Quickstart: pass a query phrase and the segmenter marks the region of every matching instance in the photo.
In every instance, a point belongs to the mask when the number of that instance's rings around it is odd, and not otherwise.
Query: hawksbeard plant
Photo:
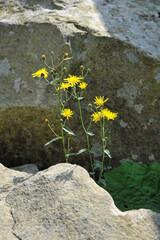
[[[65,159],[68,164],[69,160],[69,157],[75,155],[75,156],[87,151],[88,151],[90,161],[91,169],[90,176],[91,174],[95,180],[95,170],[98,169],[99,171],[97,182],[101,185],[105,184],[103,177],[104,165],[105,158],[108,157],[109,159],[108,169],[112,168],[111,167],[111,137],[112,121],[116,118],[118,113],[114,113],[104,106],[108,100],[108,98],[105,99],[104,96],[96,96],[94,99],[94,103],[88,105],[92,113],[90,117],[90,123],[86,127],[83,120],[83,115],[82,111],[81,102],[84,98],[84,94],[89,84],[85,80],[90,71],[89,68],[84,75],[84,68],[82,65],[80,68],[81,72],[80,76],[69,75],[68,77],[65,77],[67,68],[64,65],[65,61],[72,59],[68,55],[68,53],[65,53],[60,63],[56,66],[54,65],[53,60],[53,52],[51,52],[51,57],[52,67],[47,64],[45,55],[42,55],[42,57],[45,67],[32,74],[33,77],[40,77],[44,79],[48,85],[54,85],[56,95],[58,97],[59,115],[60,132],[57,132],[54,124],[50,124],[50,122],[46,117],[45,121],[52,132],[53,132],[54,138],[50,141],[45,144],[45,147],[55,141],[60,140],[62,143]],[[67,125],[67,123],[74,115],[73,111],[68,107],[71,99],[77,100],[78,104],[79,111],[82,128],[86,137],[86,143],[87,147],[81,149],[75,153],[71,152],[70,141],[71,136],[77,136]],[[90,150],[90,137],[93,137],[95,134],[90,130],[92,123],[96,124],[99,128],[100,135],[102,143],[102,159],[100,163],[94,164]]]

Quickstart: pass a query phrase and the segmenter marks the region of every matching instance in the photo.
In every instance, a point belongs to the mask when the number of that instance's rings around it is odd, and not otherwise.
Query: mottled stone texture
[[[159,16],[160,8],[156,1],[127,1],[83,0],[75,2],[71,0],[43,1],[15,1],[0,1],[1,12],[0,17],[0,31],[1,35],[0,44],[1,55],[0,60],[0,79],[1,83],[0,96],[0,161],[7,166],[14,166],[27,163],[36,163],[41,170],[64,158],[59,141],[44,149],[44,144],[53,138],[52,134],[44,122],[45,116],[58,127],[57,118],[57,99],[52,88],[39,79],[33,79],[31,74],[43,66],[40,55],[45,54],[50,61],[49,52],[54,51],[54,59],[57,63],[61,58],[64,52],[68,52],[73,58],[67,66],[70,73],[80,75],[79,66],[83,64],[91,69],[91,74],[87,77],[88,87],[83,103],[84,119],[86,124],[89,118],[87,104],[93,101],[95,95],[109,97],[107,104],[112,110],[119,113],[114,123],[112,139],[113,143],[112,149],[113,161],[114,166],[119,165],[119,161],[130,157],[133,161],[148,163],[155,161],[160,161],[160,127],[159,122],[160,110],[159,106],[160,94],[160,60],[159,39],[160,20]],[[76,132],[79,138],[73,138],[74,151],[87,146],[80,126],[77,120],[73,119],[69,124]],[[87,166],[87,156],[84,155],[76,162]],[[94,138],[91,144],[101,144],[99,139]],[[72,108],[77,113],[77,105],[73,102]],[[96,148],[93,152],[95,160],[99,158],[96,154]],[[94,125],[92,130],[96,132]]]
[[[30,240],[90,240],[118,240],[138,240],[159,240],[160,236],[160,214],[144,209],[121,212],[114,204],[113,200],[109,194],[95,183],[89,176],[86,170],[79,166],[68,164],[58,164],[36,174],[25,180],[23,174],[16,171],[7,169],[1,165],[0,168],[6,175],[6,184],[10,184],[10,180],[17,174],[17,179],[21,176],[21,181],[6,194],[4,201],[10,210],[9,220],[6,215],[8,212],[4,211],[3,219],[8,220],[8,225],[4,225],[4,229],[0,228],[0,240],[9,240],[13,239]],[[0,180],[0,186],[4,188],[4,183],[2,178],[2,184]],[[0,211],[0,219],[1,219],[3,211]],[[1,209],[1,200],[0,207]]]

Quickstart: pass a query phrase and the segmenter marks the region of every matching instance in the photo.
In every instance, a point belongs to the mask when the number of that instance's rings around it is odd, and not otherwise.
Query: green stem
[[[88,150],[90,161],[92,172],[94,172],[93,163],[90,150],[90,146],[89,137],[85,127],[84,124],[82,116],[82,113],[80,101],[78,98],[78,104],[79,108],[80,116],[82,127],[86,135],[87,142]]]
[[[64,138],[63,125],[61,117],[62,109],[63,105],[62,104],[61,96],[61,92],[62,91],[58,90],[59,104],[59,108],[60,122],[61,131],[62,141],[63,148],[66,161],[67,164],[68,162],[68,157],[66,153],[65,140]],[[62,75],[63,67],[61,64],[61,75],[60,82],[61,84],[63,73]]]
[[[110,120],[110,124],[109,135],[109,140],[110,154],[111,154],[111,126],[112,122]],[[111,158],[109,158],[109,167],[111,164]],[[112,156],[113,155],[111,155],[111,156]]]
[[[53,132],[56,137],[58,136],[53,129],[49,123],[48,122],[48,126],[52,132]]]
[[[104,160],[105,156],[105,152],[104,151],[106,146],[105,135],[105,118],[103,118],[103,123],[101,127],[102,139],[102,146],[103,150],[102,148],[103,152],[101,166],[100,170],[99,179],[98,181],[101,179],[103,171]]]

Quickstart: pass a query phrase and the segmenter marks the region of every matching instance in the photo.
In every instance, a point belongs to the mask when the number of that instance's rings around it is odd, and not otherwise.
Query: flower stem
[[[82,114],[81,106],[80,101],[80,99],[78,99],[78,103],[80,115],[80,119],[81,121],[82,127],[86,135],[87,142],[88,150],[90,161],[92,172],[94,172],[93,163],[91,155],[90,148],[89,136],[84,125]]]
[[[105,136],[105,120],[103,117],[103,122],[101,127],[102,139],[102,146],[103,150],[102,148],[103,152],[101,166],[100,170],[99,177],[98,181],[101,179],[103,171],[104,160],[105,156],[105,151],[104,153],[106,143]]]

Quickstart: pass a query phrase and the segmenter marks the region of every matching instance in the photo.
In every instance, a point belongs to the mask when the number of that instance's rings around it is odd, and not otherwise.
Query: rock
[[[15,170],[28,173],[34,174],[38,172],[39,171],[36,165],[32,164],[25,164],[25,165],[14,167],[11,169]]]
[[[1,11],[0,16],[1,49],[0,66],[1,85],[0,94],[0,141],[1,145],[0,154],[2,163],[10,167],[31,163],[36,164],[40,170],[64,160],[61,148],[61,144],[57,142],[45,148],[44,144],[54,137],[44,122],[46,116],[58,129],[57,116],[57,98],[53,94],[54,90],[39,79],[33,79],[31,74],[43,66],[40,55],[45,54],[50,62],[50,51],[54,51],[54,61],[58,63],[65,51],[74,58],[67,66],[69,73],[79,75],[79,68],[81,64],[91,69],[91,74],[87,77],[88,87],[83,104],[84,120],[87,125],[90,117],[86,106],[93,101],[95,95],[109,97],[108,106],[112,111],[117,112],[119,117],[115,120],[112,137],[113,165],[119,165],[120,159],[126,158],[137,155],[137,162],[149,163],[152,155],[152,161],[159,161],[160,133],[159,118],[160,114],[159,103],[160,79],[160,56],[159,39],[160,9],[159,2],[146,0],[138,1],[84,0],[77,1],[71,0],[62,0],[32,1],[9,0],[0,2]],[[86,142],[78,122],[74,119],[70,124],[80,137],[73,141],[75,150],[85,147]],[[91,147],[102,142],[94,138]],[[86,155],[80,159],[83,166],[86,162]],[[71,108],[78,114],[74,102]],[[97,151],[92,153],[97,161]],[[152,124],[148,124],[152,118]],[[96,131],[93,125],[93,130]]]
[[[3,202],[10,208],[11,213],[7,222],[7,231],[5,236],[4,231],[0,227],[0,240],[9,240],[13,239],[30,240],[38,239],[51,240],[99,240],[110,239],[116,240],[129,239],[134,240],[141,239],[152,240],[159,239],[160,235],[160,214],[144,209],[122,212],[118,210],[108,192],[97,185],[89,176],[86,170],[79,166],[68,164],[58,164],[36,174],[13,187],[13,182],[12,187],[6,195]],[[0,176],[0,182],[3,189],[4,185],[10,183],[13,176],[24,176],[26,173],[19,172],[7,169],[0,165],[3,176],[1,184],[1,173]],[[8,213],[4,210],[5,215]],[[0,211],[0,215],[4,212]],[[6,183],[3,179],[6,178]],[[10,179],[8,183],[7,179]]]
[[[13,170],[9,169],[8,169],[1,164],[0,165],[0,240],[14,240],[18,239],[13,233],[14,220],[11,212],[11,208],[9,204],[6,203],[6,197],[10,191],[12,191],[13,188],[27,179],[33,175],[31,174],[30,174]]]

